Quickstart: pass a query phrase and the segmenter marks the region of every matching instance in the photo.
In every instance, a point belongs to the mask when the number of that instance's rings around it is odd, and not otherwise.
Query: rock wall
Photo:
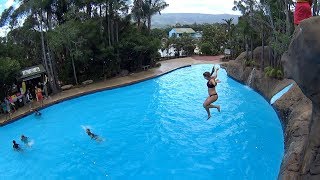
[[[237,59],[221,65],[223,67],[227,70],[228,75],[229,75],[237,80],[246,84],[256,90],[265,97],[268,101],[277,93],[284,88],[294,82],[294,86],[288,92],[275,102],[273,106],[277,112],[281,120],[283,126],[285,150],[285,154],[280,168],[279,179],[299,179],[303,158],[304,150],[308,141],[310,120],[312,111],[311,110],[312,105],[310,100],[304,95],[298,85],[294,81],[287,79],[279,80],[265,76],[264,72],[258,69],[250,67],[246,67],[244,62],[246,57],[246,53],[242,53]],[[256,54],[262,52],[256,49],[253,53],[254,57],[260,57]]]
[[[320,33],[320,17],[313,17],[301,22],[301,24],[297,27],[287,53],[283,55],[282,60],[286,76],[295,80],[303,92],[312,102],[312,119],[309,128],[310,133],[309,133],[302,157],[302,163],[299,170],[301,175],[300,179],[320,179]]]

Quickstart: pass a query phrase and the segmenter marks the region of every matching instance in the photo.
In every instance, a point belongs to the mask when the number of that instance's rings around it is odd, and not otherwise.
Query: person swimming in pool
[[[91,132],[92,131],[88,128],[87,127],[86,132],[92,139],[100,141],[100,140],[99,136]]]
[[[22,150],[19,145],[18,142],[17,144],[15,140],[11,141],[13,142],[13,149],[18,151]]]
[[[211,118],[210,108],[216,108],[220,113],[220,106],[218,105],[213,105],[212,103],[216,101],[217,101],[218,97],[216,90],[217,83],[221,83],[220,82],[217,78],[219,68],[215,68],[213,65],[212,73],[208,72],[203,73],[204,78],[207,80],[208,93],[209,95],[206,99],[203,104],[203,106],[207,112],[208,116],[208,118],[207,120]]]
[[[36,109],[33,110],[35,114],[35,116],[41,116],[43,114]]]
[[[28,137],[27,137],[23,135],[21,135],[21,141],[26,144],[30,143],[29,142],[29,141]]]

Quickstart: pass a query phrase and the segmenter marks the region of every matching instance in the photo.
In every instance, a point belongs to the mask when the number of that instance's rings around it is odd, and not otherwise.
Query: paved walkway
[[[43,108],[63,101],[69,99],[91,93],[123,86],[139,82],[148,79],[153,78],[158,76],[172,71],[179,68],[195,64],[217,64],[221,62],[219,60],[213,61],[206,61],[206,59],[202,60],[199,58],[195,59],[187,57],[188,58],[173,59],[171,60],[161,61],[161,66],[158,68],[153,68],[148,70],[133,74],[123,77],[117,77],[109,79],[105,81],[98,82],[88,85],[84,87],[79,87],[64,91],[61,92],[52,96],[46,100],[45,99]],[[25,107],[20,108],[15,112],[11,115],[11,119],[3,115],[0,118],[0,126],[3,126],[19,119],[30,114],[30,110],[28,106],[23,106]],[[40,108],[40,104],[35,101],[32,105],[33,108]]]
[[[192,58],[196,60],[207,61],[219,61],[222,57],[223,59],[224,55],[218,55],[216,56],[193,56]]]

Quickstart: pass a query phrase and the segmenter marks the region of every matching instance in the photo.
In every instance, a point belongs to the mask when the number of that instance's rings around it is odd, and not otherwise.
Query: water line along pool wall
[[[0,128],[0,178],[10,179],[46,177],[50,179],[72,178],[77,179],[85,177],[103,179],[209,179],[276,179],[278,174],[283,154],[283,136],[280,122],[277,115],[267,101],[257,93],[229,78],[224,70],[219,71],[219,78],[222,82],[217,87],[219,98],[216,103],[222,105],[221,114],[212,109],[212,118],[206,122],[206,112],[201,105],[207,96],[206,82],[202,76],[203,71],[211,71],[211,65],[198,65],[178,70],[166,75],[130,86],[101,92],[66,101],[42,110],[42,117],[31,115],[11,124]],[[84,131],[84,127],[90,127],[93,133],[97,134],[105,140],[100,144],[90,139]],[[21,134],[28,136],[33,142],[32,148],[25,146],[19,139]],[[25,151],[21,152],[13,152],[11,142],[15,138]]]

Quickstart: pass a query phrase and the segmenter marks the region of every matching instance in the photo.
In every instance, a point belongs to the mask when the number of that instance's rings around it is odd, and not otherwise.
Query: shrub
[[[275,78],[277,75],[277,70],[273,68],[272,69],[269,73],[269,77],[271,77]]]
[[[272,70],[272,67],[269,66],[264,69],[265,73],[266,73]]]
[[[277,70],[276,75],[277,78],[279,79],[283,79],[284,75],[282,71],[283,70]]]
[[[203,45],[202,43],[200,47],[202,54],[207,55],[211,55],[212,53],[212,47],[210,43],[203,43]]]
[[[256,65],[255,61],[253,60],[251,61],[250,62],[250,66],[252,66],[252,67]]]
[[[264,71],[266,76],[270,77],[270,72],[272,69],[273,68],[269,66],[265,68]]]
[[[251,67],[255,66],[255,64],[256,64],[254,60],[245,60],[245,65]]]
[[[245,60],[245,66],[250,66],[250,60]]]

